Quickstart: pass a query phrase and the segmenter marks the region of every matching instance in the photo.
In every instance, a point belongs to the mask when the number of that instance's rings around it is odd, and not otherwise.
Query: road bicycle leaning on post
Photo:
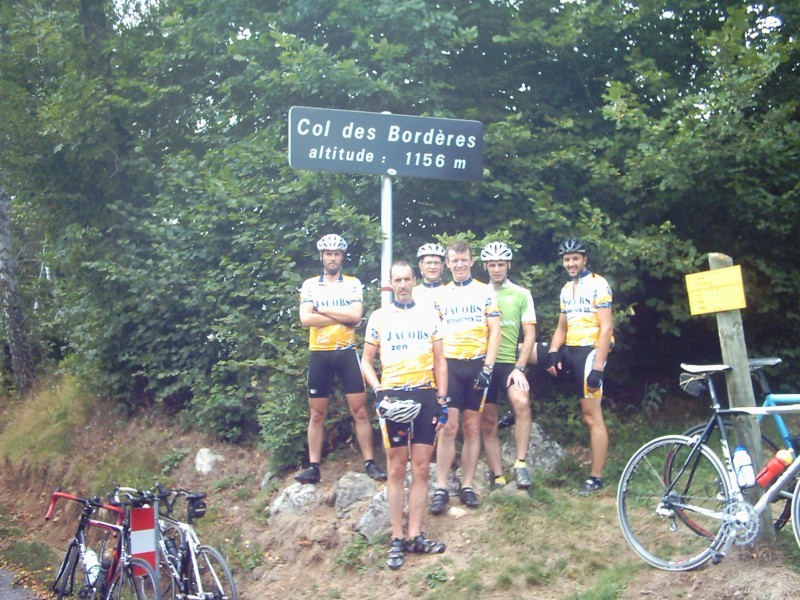
[[[755,506],[746,500],[747,488],[741,489],[734,472],[723,418],[734,415],[770,415],[792,413],[800,414],[800,403],[788,406],[721,408],[714,388],[713,375],[729,370],[728,365],[709,365],[705,366],[681,364],[684,371],[707,384],[712,403],[712,413],[702,432],[697,436],[669,435],[653,439],[637,450],[623,471],[617,493],[617,510],[622,531],[631,548],[646,562],[658,568],[675,571],[690,570],[709,561],[719,562],[734,544],[741,545],[752,543],[758,535],[760,524],[759,517],[787,486],[792,485],[800,471],[800,458],[796,458],[783,474],[767,487]],[[791,515],[796,541],[800,546],[800,491],[795,488],[791,505]],[[716,430],[723,460],[706,444]]]
[[[800,395],[794,394],[773,394],[763,371],[765,367],[775,366],[783,361],[779,358],[773,357],[748,359],[748,364],[756,389],[756,397],[761,397],[761,406],[775,406],[797,404],[800,400]],[[782,448],[789,450],[795,455],[800,455],[800,437],[791,434],[781,414],[772,414],[772,418],[775,427],[782,441],[779,445],[762,431],[761,438],[765,464]],[[774,522],[775,530],[779,531],[790,519],[792,492],[795,486],[789,486],[781,492],[774,502]],[[692,396],[708,395],[708,387],[704,379],[696,380],[692,383],[697,384],[694,388],[684,390]],[[693,437],[702,433],[707,423],[701,423],[683,432],[684,436]],[[723,422],[726,431],[731,432],[733,425],[730,419],[724,418]],[[760,424],[764,415],[757,415]],[[693,377],[687,373],[681,377]]]
[[[83,505],[76,531],[68,547],[52,588],[59,600],[69,597],[91,600],[161,600],[156,583],[156,574],[146,561],[131,556],[129,552],[129,517],[124,508],[102,503],[99,498],[83,498],[57,490],[52,495],[45,519],[51,520],[58,499],[73,501]],[[115,514],[115,522],[111,523],[92,518],[101,508]],[[100,539],[93,549],[88,543],[89,531],[99,532]]]
[[[206,515],[205,493],[197,493],[186,490],[170,490],[157,483],[157,492],[135,490],[131,488],[118,488],[127,494],[135,496],[157,508],[157,549],[161,596],[165,600],[239,600],[232,574],[222,554],[214,548],[201,543],[193,527],[194,520]],[[185,498],[187,509],[187,521],[181,521],[171,516],[179,498]]]

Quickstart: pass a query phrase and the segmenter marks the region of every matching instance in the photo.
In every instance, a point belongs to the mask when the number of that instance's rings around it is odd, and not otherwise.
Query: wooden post
[[[726,372],[726,383],[730,407],[755,407],[755,401],[749,367],[741,314],[739,310],[716,312],[718,331],[723,362],[733,368]],[[759,424],[754,416],[743,415],[734,418],[735,441],[747,447],[757,473],[765,464]],[[761,516],[761,529],[758,538],[764,542],[775,542],[775,533],[769,508]],[[710,253],[708,259],[711,270],[733,266],[732,258],[723,254]],[[749,491],[750,501],[755,504],[763,492],[756,486]]]

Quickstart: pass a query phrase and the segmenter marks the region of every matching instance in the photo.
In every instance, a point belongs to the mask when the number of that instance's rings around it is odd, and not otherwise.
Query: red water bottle
[[[777,452],[775,456],[771,458],[767,464],[756,476],[756,484],[765,489],[771,485],[779,475],[783,473],[787,466],[793,462],[794,458],[792,454],[789,450],[782,449]]]

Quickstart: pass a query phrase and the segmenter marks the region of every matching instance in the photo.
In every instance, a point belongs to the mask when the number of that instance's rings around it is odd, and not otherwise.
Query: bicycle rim
[[[666,436],[651,441],[638,450],[627,464],[621,478],[617,495],[618,516],[625,537],[632,549],[647,563],[664,570],[683,571],[697,567],[712,558],[723,537],[722,522],[722,511],[730,496],[729,483],[722,463],[711,450],[703,446],[688,465],[682,468],[693,447],[685,436]],[[674,483],[670,492],[666,491],[669,483]],[[670,470],[666,465],[674,465]]]
[[[224,558],[215,548],[208,546],[199,546],[197,551],[196,558],[200,579],[199,585],[195,586],[195,591],[213,595],[213,600],[238,600],[238,595],[231,572]]]
[[[142,559],[136,558],[131,558],[128,564],[120,568],[112,584],[111,591],[108,598],[112,600],[160,600],[161,596],[158,592],[156,584],[156,576],[151,565]]]

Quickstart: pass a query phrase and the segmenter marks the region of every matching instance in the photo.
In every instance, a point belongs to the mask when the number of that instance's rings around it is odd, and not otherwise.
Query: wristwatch
[[[450,404],[451,398],[450,396],[437,396],[437,401],[438,401],[440,405],[444,405],[445,406]]]
[[[527,373],[527,367],[525,366],[519,365],[515,365],[514,369],[517,370],[521,371],[523,373]]]

